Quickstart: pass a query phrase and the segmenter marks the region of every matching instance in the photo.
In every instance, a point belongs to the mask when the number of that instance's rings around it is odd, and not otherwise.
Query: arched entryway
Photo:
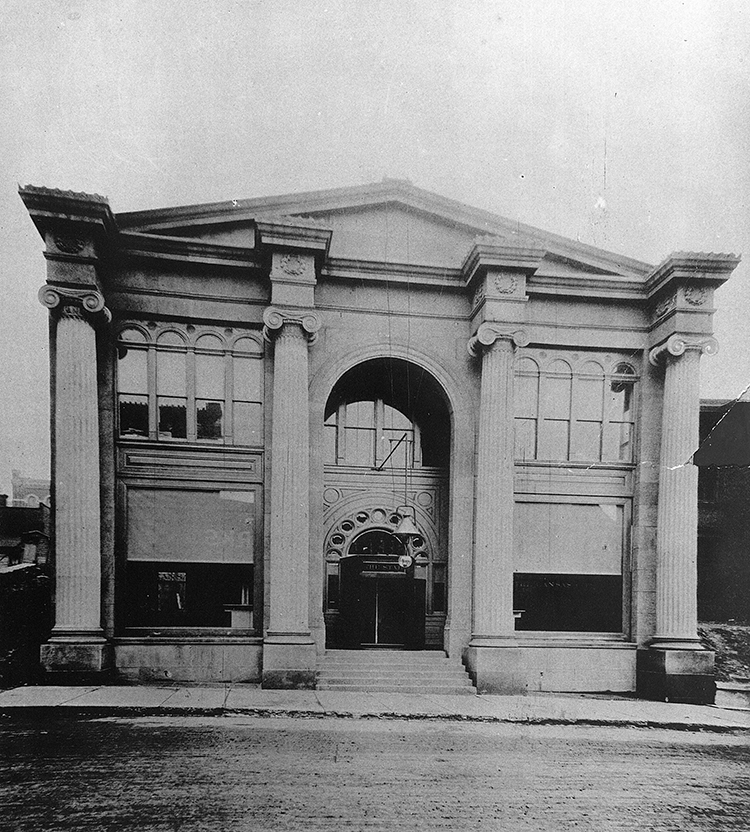
[[[340,378],[327,400],[324,429],[324,530],[326,573],[324,608],[327,647],[442,647],[447,608],[448,498],[448,476],[450,452],[450,418],[440,386],[423,368],[399,359],[373,359],[351,369]],[[402,541],[395,534],[405,512],[415,519],[419,534]]]

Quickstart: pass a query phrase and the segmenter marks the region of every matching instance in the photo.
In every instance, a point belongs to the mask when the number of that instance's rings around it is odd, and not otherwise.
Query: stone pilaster
[[[55,622],[50,641],[41,650],[42,663],[48,671],[72,674],[98,673],[106,669],[110,654],[101,625],[101,558],[99,428],[95,320],[110,319],[99,291],[45,286],[39,292],[40,302],[49,309],[56,320],[54,357],[55,391],[54,412],[55,440]]]
[[[482,323],[469,344],[469,353],[482,356],[481,389],[477,451],[473,577],[473,629],[467,657],[470,669],[480,692],[512,692],[523,688],[517,669],[518,660],[514,630],[513,603],[513,578],[514,466],[513,437],[514,423],[513,386],[514,382],[513,363],[515,346],[528,344],[528,338],[522,330],[512,331],[491,323]]]
[[[664,388],[657,521],[656,628],[648,654],[641,659],[641,690],[652,698],[689,702],[713,702],[713,653],[703,650],[697,635],[697,469],[690,460],[699,443],[699,366],[701,353],[715,354],[718,347],[714,338],[706,336],[686,336],[675,334],[650,352],[651,364],[664,364]]]
[[[297,688],[314,687],[316,674],[316,652],[309,625],[309,466],[308,343],[314,339],[321,323],[315,312],[268,308],[264,314],[265,336],[275,342],[271,458],[271,502],[269,572],[269,621],[264,643],[262,687],[271,688]]]

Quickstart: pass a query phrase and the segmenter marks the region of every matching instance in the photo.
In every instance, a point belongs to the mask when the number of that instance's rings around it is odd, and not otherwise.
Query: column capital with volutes
[[[281,333],[282,329],[287,325],[298,326],[307,337],[310,343],[314,342],[322,325],[321,316],[316,311],[308,309],[298,309],[275,307],[267,307],[263,314],[264,329],[263,333],[266,340],[270,342]]]
[[[691,335],[675,333],[660,344],[650,350],[649,355],[649,362],[656,367],[669,355],[676,357],[680,356],[689,351],[697,351],[701,354],[713,355],[717,354],[719,348],[718,341],[711,336],[699,335]]]
[[[59,317],[65,315],[79,316],[93,324],[110,323],[112,315],[105,304],[105,297],[95,288],[74,288],[48,284],[41,287],[38,293],[38,297],[41,304],[49,309],[51,313]]]
[[[530,339],[526,331],[522,329],[511,328],[490,322],[483,322],[478,328],[476,334],[470,338],[467,347],[469,354],[473,356],[479,355],[482,350],[489,348],[499,340],[509,341],[515,347],[522,347],[528,345]]]

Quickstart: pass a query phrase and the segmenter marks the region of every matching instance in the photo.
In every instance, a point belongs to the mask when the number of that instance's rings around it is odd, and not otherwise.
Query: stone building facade
[[[56,624],[41,658],[49,674],[149,679],[261,681],[265,687],[312,687],[325,650],[393,647],[442,650],[464,662],[481,692],[630,690],[677,701],[711,701],[713,655],[701,649],[696,633],[696,470],[685,463],[698,444],[699,356],[717,350],[711,328],[713,293],[739,262],[734,255],[677,253],[655,268],[477,210],[394,179],[369,186],[114,215],[104,197],[28,186],[19,192],[44,240],[48,279],[39,296],[51,319],[56,560]]]

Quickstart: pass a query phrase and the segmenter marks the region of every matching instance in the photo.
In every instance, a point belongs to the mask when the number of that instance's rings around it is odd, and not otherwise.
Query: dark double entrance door
[[[398,558],[391,556],[354,556],[341,560],[341,597],[339,633],[340,646],[355,648],[364,647],[400,647],[420,649],[424,646],[425,630],[425,582],[414,578],[414,566],[405,568],[399,565]]]

